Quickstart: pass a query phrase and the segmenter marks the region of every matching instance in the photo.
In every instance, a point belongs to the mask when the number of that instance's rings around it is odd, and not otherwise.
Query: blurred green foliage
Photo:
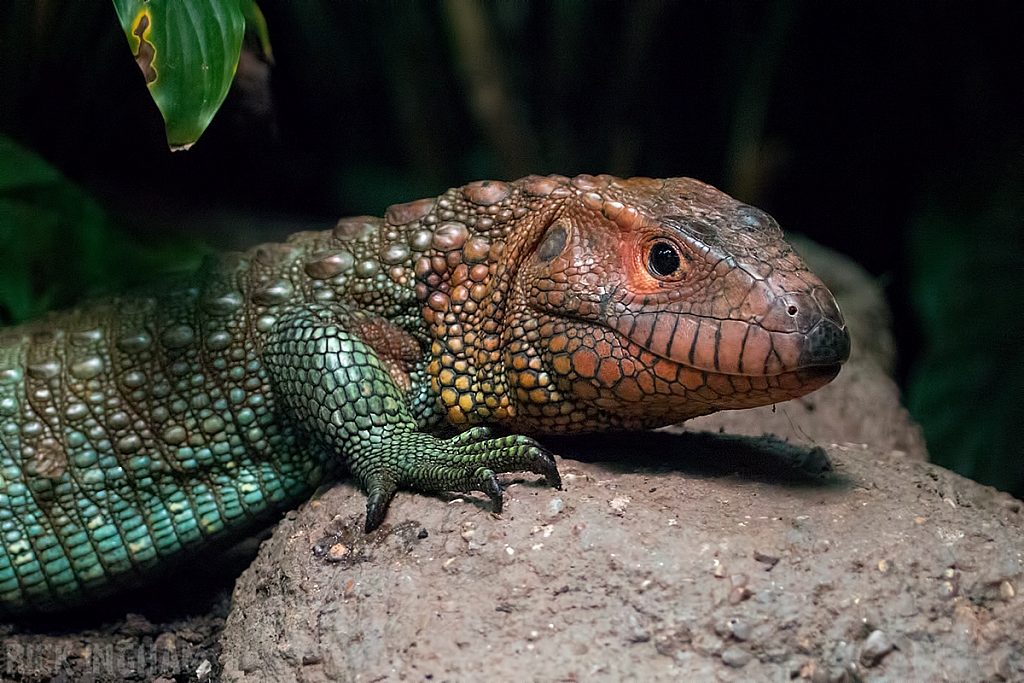
[[[155,273],[197,266],[201,251],[197,246],[181,243],[155,248],[144,248],[109,228],[106,215],[94,199],[35,154],[0,134],[0,295],[0,325],[14,324],[37,316],[50,309],[66,307],[86,296],[95,296],[121,290],[130,285],[149,279]]]
[[[107,284],[110,274],[118,269],[110,262],[113,254],[107,247],[109,243],[104,214],[95,201],[37,156],[0,134],[0,252],[3,256],[3,266],[0,270],[0,321],[17,322],[36,316],[57,304],[73,300],[75,291]]]
[[[966,195],[947,186],[927,200],[915,219],[910,233],[913,274],[913,299],[925,337],[924,350],[914,367],[908,389],[907,406],[923,427],[931,460],[978,481],[1024,495],[1024,439],[1020,438],[1024,420],[1024,189],[1024,164],[1019,157],[1008,164],[1005,173],[986,178],[990,184]],[[979,177],[989,176],[978,168]],[[994,153],[996,160],[1006,153]]]

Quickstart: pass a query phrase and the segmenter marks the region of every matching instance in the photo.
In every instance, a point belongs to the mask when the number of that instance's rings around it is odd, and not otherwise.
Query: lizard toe
[[[470,429],[457,435],[450,440],[453,445],[458,445],[467,446],[480,443],[489,439],[491,435],[491,428],[484,426],[479,426]]]
[[[396,488],[392,485],[390,486],[382,480],[369,482],[367,486],[368,492],[366,507],[366,517],[364,529],[365,533],[370,533],[379,527],[385,518],[387,510],[394,496]]]
[[[503,506],[503,493],[496,476],[490,469],[479,469],[476,474],[479,479],[478,483],[476,487],[487,495],[492,503],[495,513],[501,514]]]

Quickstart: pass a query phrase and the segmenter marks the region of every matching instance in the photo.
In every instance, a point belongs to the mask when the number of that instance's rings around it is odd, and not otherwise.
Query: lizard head
[[[582,176],[572,179],[559,209],[555,210],[516,273],[511,288],[506,361],[510,387],[515,391],[518,421],[549,431],[574,431],[602,426],[630,428],[661,426],[722,409],[757,407],[799,397],[830,382],[850,353],[850,336],[834,297],[785,240],[775,220],[761,210],[742,203],[708,185],[687,177],[663,180]]]

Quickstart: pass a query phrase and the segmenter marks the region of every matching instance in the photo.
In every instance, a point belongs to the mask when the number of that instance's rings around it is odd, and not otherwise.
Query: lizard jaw
[[[616,319],[612,328],[637,345],[656,356],[698,371],[733,376],[768,377],[801,371],[834,377],[849,356],[851,343],[848,329],[837,321],[823,316],[807,332],[770,330],[755,322],[692,316],[661,311]]]

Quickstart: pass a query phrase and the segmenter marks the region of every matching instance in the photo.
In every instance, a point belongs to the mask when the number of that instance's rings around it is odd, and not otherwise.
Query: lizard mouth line
[[[673,329],[666,343],[663,337],[660,345],[654,337],[657,330],[652,330],[647,339],[641,340],[634,335],[627,334],[613,323],[604,326],[629,343],[638,346],[658,358],[698,372],[736,377],[777,377],[790,374],[801,373],[805,375],[834,378],[841,369],[842,362],[813,362],[790,367],[785,366],[777,350],[770,348],[765,359],[759,363],[761,368],[749,371],[740,371],[736,368],[722,366],[719,360],[723,345],[731,341],[712,333],[706,340],[701,340],[695,332],[693,336],[680,338]],[[697,346],[703,342],[712,346],[711,351],[704,350],[702,354]],[[720,325],[723,319],[713,318],[700,318]],[[747,323],[770,336],[772,331]],[[698,355],[710,361],[706,363],[694,362]],[[736,342],[734,338],[731,343],[743,348],[744,340]],[[697,330],[702,326],[698,321]],[[769,363],[776,367],[768,368]]]
[[[774,330],[759,322],[704,316],[652,312],[631,316],[610,316],[603,323],[623,339],[658,357],[693,370],[725,376],[748,377],[774,377],[794,373],[836,376],[840,364],[849,358],[850,333],[844,325],[826,316],[821,316],[805,327],[806,332],[795,330]]]
[[[842,367],[842,363],[836,363],[789,368],[776,372],[764,372],[760,373],[752,372],[732,372],[711,368],[703,368],[685,361],[677,360],[671,357],[662,356],[650,349],[642,346],[647,351],[660,358],[697,372],[720,375],[727,377],[740,377],[753,378],[757,377],[770,378],[775,378],[788,375],[798,375],[803,378],[812,379],[826,378],[830,381],[838,375]]]
[[[808,379],[830,381],[838,375],[842,367],[842,363],[832,363],[834,364],[808,366],[789,371],[781,374],[797,374]]]

